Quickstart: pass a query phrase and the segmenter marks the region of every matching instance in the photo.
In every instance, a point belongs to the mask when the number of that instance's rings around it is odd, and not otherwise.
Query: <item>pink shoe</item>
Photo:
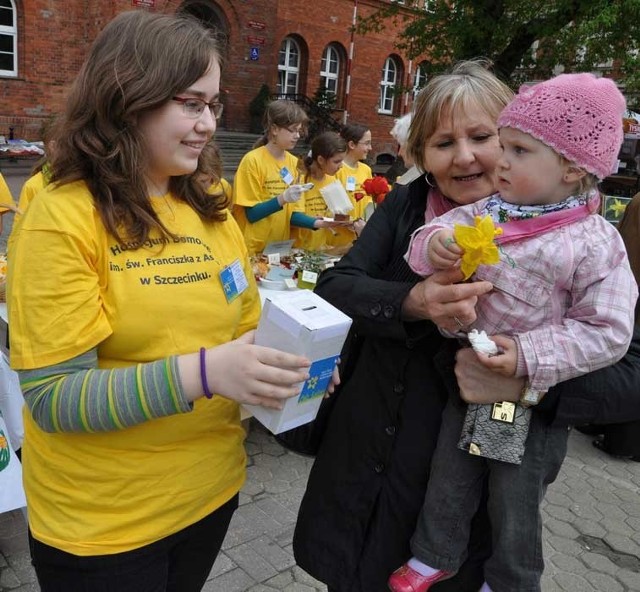
[[[427,592],[433,584],[440,581],[451,577],[453,573],[440,570],[429,576],[424,576],[410,567],[407,563],[392,573],[388,581],[389,590],[393,592]]]

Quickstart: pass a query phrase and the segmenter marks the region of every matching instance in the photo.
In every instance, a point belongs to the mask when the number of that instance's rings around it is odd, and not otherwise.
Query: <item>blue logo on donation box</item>
[[[334,356],[313,362],[309,370],[310,377],[306,381],[298,399],[298,403],[302,403],[308,400],[324,395],[328,386],[336,363],[339,356]]]
[[[259,60],[259,48],[257,47],[251,47],[250,50],[250,60],[255,61]]]

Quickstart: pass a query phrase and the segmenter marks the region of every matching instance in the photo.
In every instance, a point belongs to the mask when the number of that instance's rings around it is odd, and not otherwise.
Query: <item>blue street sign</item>
[[[250,50],[250,60],[255,61],[259,60],[259,48],[257,47],[251,47]]]

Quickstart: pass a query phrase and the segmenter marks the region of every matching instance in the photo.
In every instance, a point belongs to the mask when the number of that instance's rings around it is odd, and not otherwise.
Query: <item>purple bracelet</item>
[[[200,355],[200,372],[201,382],[204,394],[208,399],[212,399],[213,394],[210,390],[208,385],[206,373],[206,349],[202,346],[199,351]]]

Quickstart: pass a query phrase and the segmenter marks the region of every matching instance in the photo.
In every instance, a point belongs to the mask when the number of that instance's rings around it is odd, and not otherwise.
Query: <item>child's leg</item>
[[[454,573],[465,560],[470,530],[470,523],[478,507],[482,494],[483,483],[487,472],[487,464],[484,460],[459,449],[457,445],[460,438],[466,407],[456,400],[450,398],[443,414],[443,418],[436,451],[433,459],[425,501],[411,543],[411,550],[415,557],[428,566]]]
[[[519,466],[490,460],[489,483],[489,499],[488,503],[493,535],[493,554],[485,564],[485,577],[493,592],[539,592],[541,576],[544,568],[542,552],[542,520],[539,507],[548,486],[556,478],[566,454],[568,434],[567,428],[552,428],[547,425],[543,415],[533,412],[523,463]]]

